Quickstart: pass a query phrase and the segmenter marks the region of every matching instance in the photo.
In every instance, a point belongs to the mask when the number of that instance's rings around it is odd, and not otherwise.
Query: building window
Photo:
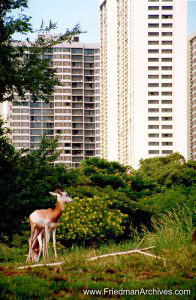
[[[171,23],[162,23],[162,27],[165,28],[172,28],[173,24]]]
[[[152,71],[156,70],[159,70],[159,66],[149,66],[148,69],[149,71],[154,70]]]
[[[148,104],[159,104],[159,100],[148,100]]]
[[[159,27],[159,23],[148,23],[148,27],[151,28],[158,28]]]
[[[162,10],[172,10],[173,8],[173,6],[162,6]]]
[[[81,48],[73,48],[72,47],[71,52],[75,54],[76,53],[83,53],[83,49]]]
[[[148,10],[159,10],[159,6],[148,6]]]
[[[156,53],[159,53],[159,49],[150,49],[149,48],[148,53],[154,53],[152,54]]]
[[[169,138],[170,137],[171,138],[173,136],[172,133],[162,133],[162,138]]]
[[[162,75],[161,78],[164,79],[172,79],[172,75]]]
[[[162,154],[170,154],[174,152],[171,150],[162,150]]]
[[[162,100],[162,102],[161,100],[162,104],[172,104],[172,100]]]
[[[154,113],[155,112],[159,112],[159,108],[148,108],[148,112]]]
[[[148,125],[148,129],[159,129],[159,125]]]
[[[94,49],[84,49],[84,54],[94,54]]]
[[[159,150],[149,150],[148,153],[151,154],[159,154]]]
[[[162,36],[172,36],[173,35],[172,32],[162,32]]]
[[[162,117],[162,121],[171,121],[172,119],[172,117]]]
[[[159,19],[159,15],[148,15],[148,19]]]
[[[171,96],[172,94],[172,92],[162,92],[161,95],[164,96]]]
[[[159,94],[159,92],[148,92],[148,96],[158,96]]]
[[[162,19],[172,19],[173,17],[173,15],[162,15]]]
[[[159,83],[148,83],[148,87],[158,87],[159,85]]]
[[[172,70],[172,66],[162,66],[161,69],[164,70]]]
[[[159,32],[148,32],[148,36],[159,36]]]
[[[165,53],[172,53],[172,49],[162,49],[162,53],[164,54]]]
[[[161,61],[164,62],[171,62],[172,60],[172,58],[162,58]]]
[[[159,134],[157,133],[149,133],[148,136],[150,138],[158,138],[159,136]]]
[[[148,142],[148,146],[159,146],[159,142]]]
[[[172,108],[162,108],[162,112],[172,112]]]
[[[148,62],[158,62],[159,60],[159,58],[148,58]]]
[[[148,75],[148,78],[151,79],[158,79],[159,77],[159,75]]]
[[[159,121],[159,117],[148,117],[148,121]]]
[[[162,45],[172,45],[172,41],[162,41],[162,43],[161,41]]]
[[[162,83],[161,86],[164,87],[172,87],[172,83]]]
[[[171,142],[162,142],[162,146],[172,146],[174,144]]]
[[[159,41],[148,41],[148,45],[159,45]]]

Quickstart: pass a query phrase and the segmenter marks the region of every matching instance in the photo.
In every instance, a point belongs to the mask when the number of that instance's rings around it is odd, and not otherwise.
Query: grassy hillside
[[[143,236],[143,241],[135,232],[135,238],[131,241],[118,244],[104,244],[98,248],[94,247],[89,248],[75,247],[62,251],[57,261],[63,261],[64,264],[57,266],[46,266],[19,270],[18,267],[25,265],[25,249],[13,248],[11,249],[6,246],[1,245],[0,257],[1,261],[0,272],[0,283],[1,295],[0,299],[93,299],[162,299],[193,299],[196,295],[194,288],[196,284],[195,276],[196,262],[195,250],[196,246],[191,240],[192,226],[191,221],[191,217],[185,208],[178,211],[164,215],[160,222],[154,222],[154,231],[151,233],[144,229]],[[124,255],[102,258],[92,261],[87,260],[91,257],[114,252],[128,251],[137,248],[138,244],[140,248],[154,246],[156,247],[145,252],[160,256],[166,260],[166,265],[162,259],[158,259],[135,253],[128,255]],[[168,296],[161,296],[161,293],[166,293]],[[46,263],[43,259],[40,263]]]

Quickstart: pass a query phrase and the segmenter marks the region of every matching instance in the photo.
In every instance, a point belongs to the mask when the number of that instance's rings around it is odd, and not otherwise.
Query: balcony
[[[81,89],[72,89],[72,95],[83,95],[83,90]]]
[[[83,156],[81,157],[72,157],[72,162],[81,162],[83,160]]]
[[[83,156],[83,150],[73,150],[72,153],[73,156]]]
[[[83,142],[83,136],[73,136],[72,139],[72,143],[78,143]]]
[[[77,129],[83,129],[83,123],[79,123],[75,124],[72,124],[72,128]]]
[[[81,109],[73,109],[72,111],[72,115],[75,116],[82,116],[83,114],[83,110]]]
[[[84,78],[84,82],[88,82],[86,83],[90,82],[94,82],[94,77],[90,76],[85,76]]]
[[[72,135],[74,136],[78,135],[76,136],[83,136],[83,130],[72,130]]]
[[[75,102],[82,102],[83,100],[83,96],[72,96],[72,101]]]
[[[72,143],[72,148],[75,149],[83,149],[83,143]]]

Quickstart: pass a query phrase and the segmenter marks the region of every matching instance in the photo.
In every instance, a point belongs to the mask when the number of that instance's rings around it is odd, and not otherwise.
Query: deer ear
[[[57,196],[57,193],[53,192],[49,192],[51,195],[56,196]]]

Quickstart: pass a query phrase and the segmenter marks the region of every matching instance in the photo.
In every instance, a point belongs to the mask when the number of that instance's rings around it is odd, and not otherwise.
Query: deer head
[[[73,201],[72,198],[69,197],[66,191],[63,191],[59,189],[57,189],[53,192],[49,192],[50,194],[57,197],[57,201],[59,201],[63,204],[67,202],[71,202]]]

